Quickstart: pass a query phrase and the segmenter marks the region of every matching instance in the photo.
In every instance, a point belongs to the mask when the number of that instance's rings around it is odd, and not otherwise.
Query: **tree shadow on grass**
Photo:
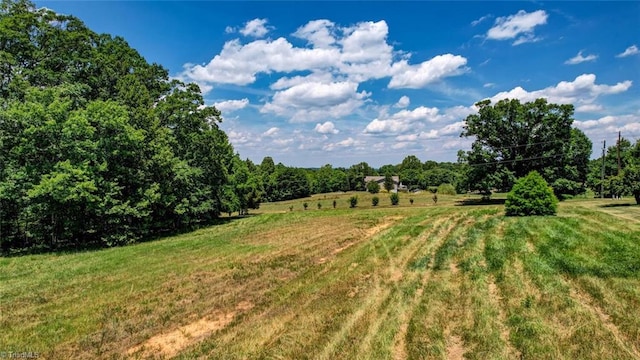
[[[0,257],[18,257],[27,255],[50,254],[63,255],[98,251],[111,248],[128,246],[150,242],[158,241],[166,238],[189,233],[201,229],[214,226],[227,224],[242,219],[259,215],[257,214],[245,214],[247,215],[223,216],[207,221],[177,229],[160,229],[151,234],[132,243],[113,246],[109,246],[99,241],[80,244],[74,242],[62,243],[56,244],[56,248],[46,245],[35,245],[31,247],[0,252]]]
[[[483,205],[504,205],[506,201],[506,199],[485,199],[475,198],[473,199],[467,199],[456,201],[455,205],[458,206],[462,206]]]
[[[611,204],[599,205],[599,207],[603,208],[622,207],[627,207],[636,206],[636,204],[628,203],[613,203],[615,204]]]

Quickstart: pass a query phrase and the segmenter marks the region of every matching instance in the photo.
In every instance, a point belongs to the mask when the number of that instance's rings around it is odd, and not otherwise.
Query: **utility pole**
[[[606,140],[603,141],[602,157],[602,161],[601,180],[601,189],[600,194],[601,192],[601,198],[604,198],[604,188],[605,168],[605,156],[606,144]]]
[[[621,133],[619,130],[619,135],[617,145],[617,152],[618,170],[617,174],[619,177],[621,170],[621,160],[620,155],[621,137]]]

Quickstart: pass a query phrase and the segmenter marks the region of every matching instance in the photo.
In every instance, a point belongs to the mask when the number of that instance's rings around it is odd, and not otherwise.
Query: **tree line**
[[[423,163],[414,155],[409,155],[399,164],[388,164],[377,169],[372,167],[366,162],[361,162],[347,168],[339,167],[333,167],[330,163],[316,169],[288,167],[280,162],[276,165],[271,157],[265,157],[260,164],[254,165],[249,159],[247,162],[258,185],[262,200],[272,202],[306,197],[313,194],[336,192],[359,191],[367,191],[367,185],[364,180],[366,176],[385,176],[398,175],[403,185],[407,186],[407,190],[435,188],[442,184],[452,184],[464,191],[464,183],[461,171],[463,165],[455,163],[428,161]]]

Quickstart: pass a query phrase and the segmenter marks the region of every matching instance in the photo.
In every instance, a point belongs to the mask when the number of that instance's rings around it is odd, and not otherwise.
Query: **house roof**
[[[377,182],[379,183],[384,182],[385,176],[367,176],[364,178],[364,182],[367,183],[373,181]],[[399,176],[393,176],[391,177],[394,182],[395,183],[399,183]]]

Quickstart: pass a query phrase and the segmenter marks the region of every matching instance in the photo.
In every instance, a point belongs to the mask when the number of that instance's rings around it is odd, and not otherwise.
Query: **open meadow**
[[[34,352],[46,359],[94,358],[351,359],[640,359],[640,207],[627,200],[578,199],[561,203],[556,217],[506,218],[502,204],[477,205],[467,196],[440,196],[435,205],[431,193],[401,194],[400,206],[391,206],[387,194],[378,194],[380,206],[372,207],[370,194],[358,193],[358,207],[349,209],[348,198],[354,194],[328,194],[286,202],[266,204],[245,218],[222,218],[221,224],[190,233],[130,246],[93,251],[0,258],[0,352]]]

